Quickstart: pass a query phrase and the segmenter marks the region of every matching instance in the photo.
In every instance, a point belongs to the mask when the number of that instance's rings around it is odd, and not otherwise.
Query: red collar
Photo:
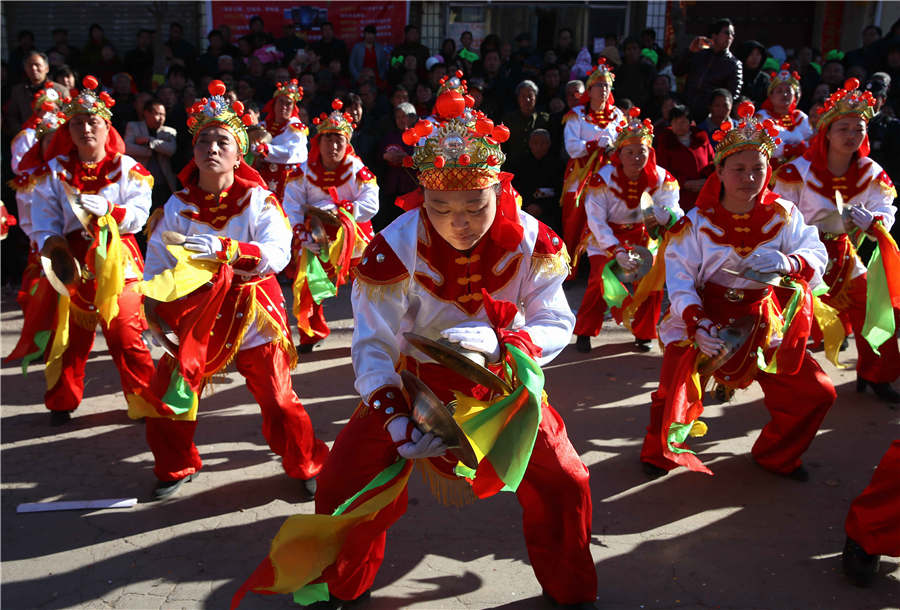
[[[176,196],[191,207],[180,212],[182,216],[192,221],[210,226],[217,231],[221,230],[233,217],[240,215],[249,204],[251,199],[251,189],[255,184],[235,176],[235,180],[232,186],[218,195],[206,192],[195,183],[189,184],[184,190],[177,192]]]

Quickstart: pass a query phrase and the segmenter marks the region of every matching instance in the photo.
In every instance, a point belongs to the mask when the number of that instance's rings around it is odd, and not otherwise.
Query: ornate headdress
[[[587,74],[586,91],[589,91],[593,85],[597,83],[601,79],[605,79],[608,84],[612,87],[615,77],[612,71],[612,66],[607,63],[607,59],[601,56],[598,60],[597,66],[590,69]]]
[[[293,100],[295,103],[302,100],[304,93],[303,89],[299,84],[297,79],[292,79],[289,81],[276,83],[276,89],[273,95],[273,99],[282,96],[286,96]]]
[[[717,165],[730,155],[747,150],[757,150],[761,152],[768,158],[780,142],[776,125],[771,119],[759,120],[754,117],[755,108],[752,102],[744,101],[738,107],[737,112],[739,119],[736,123],[730,120],[725,120],[711,138],[716,142],[714,163]]]
[[[55,131],[64,124],[67,118],[63,112],[58,110],[55,104],[51,101],[47,100],[41,106],[35,116],[36,120],[34,128],[37,139],[41,138],[45,135]]]
[[[630,141],[636,139],[649,146],[652,145],[654,132],[652,123],[649,118],[642,121],[640,119],[641,111],[639,107],[632,107],[628,112],[628,119],[620,121],[616,128],[618,135],[614,144],[614,149],[619,149],[624,146]]]
[[[771,93],[778,85],[786,83],[790,85],[796,96],[799,97],[801,88],[800,81],[800,76],[798,72],[790,70],[790,64],[783,63],[779,72],[770,72],[771,81],[767,89],[767,95]]]
[[[112,116],[111,108],[117,103],[106,91],[95,92],[100,84],[93,75],[86,75],[82,81],[83,89],[79,92],[73,90],[74,99],[67,98],[63,100],[63,106],[62,111],[69,120],[77,114],[89,114],[98,115],[110,123]]]
[[[509,139],[509,129],[502,125],[496,125],[482,113],[471,109],[473,101],[464,99],[458,88],[451,85],[442,91],[435,103],[436,114],[445,120],[436,126],[427,120],[422,120],[402,134],[404,143],[412,146],[424,138],[424,142],[418,146],[411,157],[406,157],[402,163],[407,167],[414,167],[419,173],[419,182],[425,188],[431,190],[450,191],[473,190],[486,188],[500,182],[500,169],[506,157],[499,145]]]
[[[343,106],[343,102],[339,99],[335,98],[331,104],[333,111],[329,114],[321,113],[319,117],[315,117],[312,121],[316,129],[316,136],[328,133],[339,133],[345,135],[348,140],[351,138],[356,125],[353,121],[351,115],[346,112],[342,112]]]
[[[874,108],[876,101],[869,91],[859,91],[860,81],[855,78],[849,78],[845,83],[843,88],[839,89],[828,98],[820,110],[821,116],[816,126],[817,130],[824,133],[833,122],[841,118],[854,115],[862,118],[867,122],[876,115]]]
[[[36,114],[40,112],[45,102],[49,102],[55,106],[59,106],[62,101],[62,97],[59,92],[50,81],[47,81],[42,88],[35,92],[32,101],[32,112]]]
[[[202,99],[194,104],[190,109],[187,124],[195,143],[200,132],[211,127],[221,127],[226,129],[233,135],[241,150],[242,154],[246,154],[248,150],[249,140],[245,126],[252,124],[252,117],[244,114],[244,105],[239,101],[235,101],[229,104],[224,97],[226,86],[221,80],[214,80],[209,83],[208,89],[211,97]]]

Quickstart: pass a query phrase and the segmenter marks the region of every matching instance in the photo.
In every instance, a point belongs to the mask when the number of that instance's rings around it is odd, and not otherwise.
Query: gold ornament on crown
[[[790,70],[790,64],[784,63],[781,67],[780,71],[770,73],[771,80],[767,90],[767,95],[771,94],[775,87],[785,83],[789,84],[797,97],[799,97],[801,88],[800,81],[800,76],[798,72]]]
[[[628,112],[628,118],[619,122],[616,128],[618,134],[613,147],[618,150],[627,144],[628,142],[636,139],[648,146],[652,145],[654,134],[652,122],[648,119],[641,121],[640,116],[641,111],[639,107],[632,107]]]
[[[746,101],[738,106],[737,113],[739,118],[735,121],[727,120],[720,125],[720,129],[715,132],[712,137],[716,143],[714,162],[717,165],[730,155],[747,150],[757,150],[763,153],[767,158],[771,157],[776,147],[781,141],[777,137],[778,129],[771,119],[761,121],[754,117],[755,108],[752,102]]]
[[[96,92],[99,85],[97,79],[91,75],[86,75],[82,81],[83,89],[76,94],[74,98],[64,98],[63,102],[62,111],[68,120],[78,114],[90,114],[99,116],[107,121],[111,121],[112,115],[111,109],[117,102],[105,91]]]
[[[321,113],[319,117],[315,117],[312,122],[316,129],[316,134],[333,133],[339,133],[345,135],[349,142],[356,126],[350,114],[342,111],[343,107],[343,102],[339,99],[335,98],[331,104],[333,111],[329,114]]]
[[[288,81],[276,83],[276,89],[273,95],[273,99],[282,96],[290,97],[295,103],[302,100],[304,92],[303,88],[299,84],[297,79],[292,79]]]
[[[615,76],[612,71],[612,66],[609,65],[605,57],[600,57],[596,66],[592,68],[587,73],[586,91],[590,91],[591,87],[604,78],[611,88],[616,77]]]
[[[860,81],[854,77],[846,80],[844,87],[839,89],[826,100],[820,110],[821,115],[816,127],[818,131],[826,130],[834,121],[847,116],[859,116],[867,123],[875,116],[875,99],[869,91],[859,91]]]
[[[249,115],[242,116],[245,106],[239,101],[229,102],[225,99],[226,87],[221,80],[214,80],[209,83],[208,89],[211,97],[202,99],[194,104],[190,109],[187,124],[195,143],[199,133],[210,127],[222,127],[233,134],[243,154],[247,154],[249,143],[246,127],[253,122]]]

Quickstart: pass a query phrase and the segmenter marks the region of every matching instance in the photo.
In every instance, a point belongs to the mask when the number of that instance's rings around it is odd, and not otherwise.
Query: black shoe
[[[839,352],[843,352],[849,348],[849,342],[847,338],[848,337],[845,337],[842,342],[839,349]]]
[[[634,346],[638,352],[643,352],[645,353],[651,351],[651,340],[635,339],[633,343]]]
[[[802,465],[800,465],[791,472],[786,474],[785,476],[790,479],[800,482],[805,482],[809,481],[810,475],[808,470]]]
[[[72,417],[72,411],[51,411],[50,416],[50,426],[55,427],[64,425],[70,421]]]
[[[859,587],[867,587],[873,582],[878,570],[880,559],[880,555],[870,555],[854,540],[847,536],[842,555],[842,565],[844,573],[852,583]]]
[[[367,590],[353,600],[343,600],[334,596],[330,596],[329,600],[321,601],[304,607],[308,610],[338,610],[356,607],[371,598],[371,590]]]
[[[549,602],[552,607],[576,610],[596,610],[597,606],[594,601],[586,602],[580,602],[568,604],[559,603],[545,591],[542,590],[542,597]]]
[[[576,342],[576,351],[583,353],[589,353],[591,350],[591,337],[588,335],[578,335]]]
[[[643,473],[649,477],[647,478],[655,479],[667,475],[669,471],[654,464],[644,461],[641,462]]]
[[[309,479],[301,480],[302,488],[307,501],[314,499],[317,488],[317,484],[316,479],[317,478],[313,477]]]
[[[309,353],[312,351],[315,344],[311,343],[302,343],[297,345],[297,349],[298,353],[303,354]]]
[[[731,401],[734,395],[735,390],[724,385],[720,383],[716,385],[714,391],[714,395],[717,401],[724,404]]]
[[[896,405],[900,404],[900,394],[887,382],[878,383],[869,381],[857,375],[857,380],[856,391],[859,393],[864,393],[867,386],[871,388],[878,399],[883,402],[889,405]],[[892,409],[897,407],[891,406]]]
[[[162,500],[171,496],[177,492],[184,483],[192,481],[200,475],[196,472],[180,479],[169,481],[158,481],[157,485],[153,492],[152,501]]]

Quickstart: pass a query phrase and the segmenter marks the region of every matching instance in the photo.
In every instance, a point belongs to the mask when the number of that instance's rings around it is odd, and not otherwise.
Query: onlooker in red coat
[[[658,165],[665,168],[677,179],[680,186],[680,206],[686,212],[693,207],[699,192],[713,168],[714,151],[706,132],[692,125],[688,109],[683,105],[677,104],[670,110],[670,126],[665,128],[656,135],[654,146]]]

